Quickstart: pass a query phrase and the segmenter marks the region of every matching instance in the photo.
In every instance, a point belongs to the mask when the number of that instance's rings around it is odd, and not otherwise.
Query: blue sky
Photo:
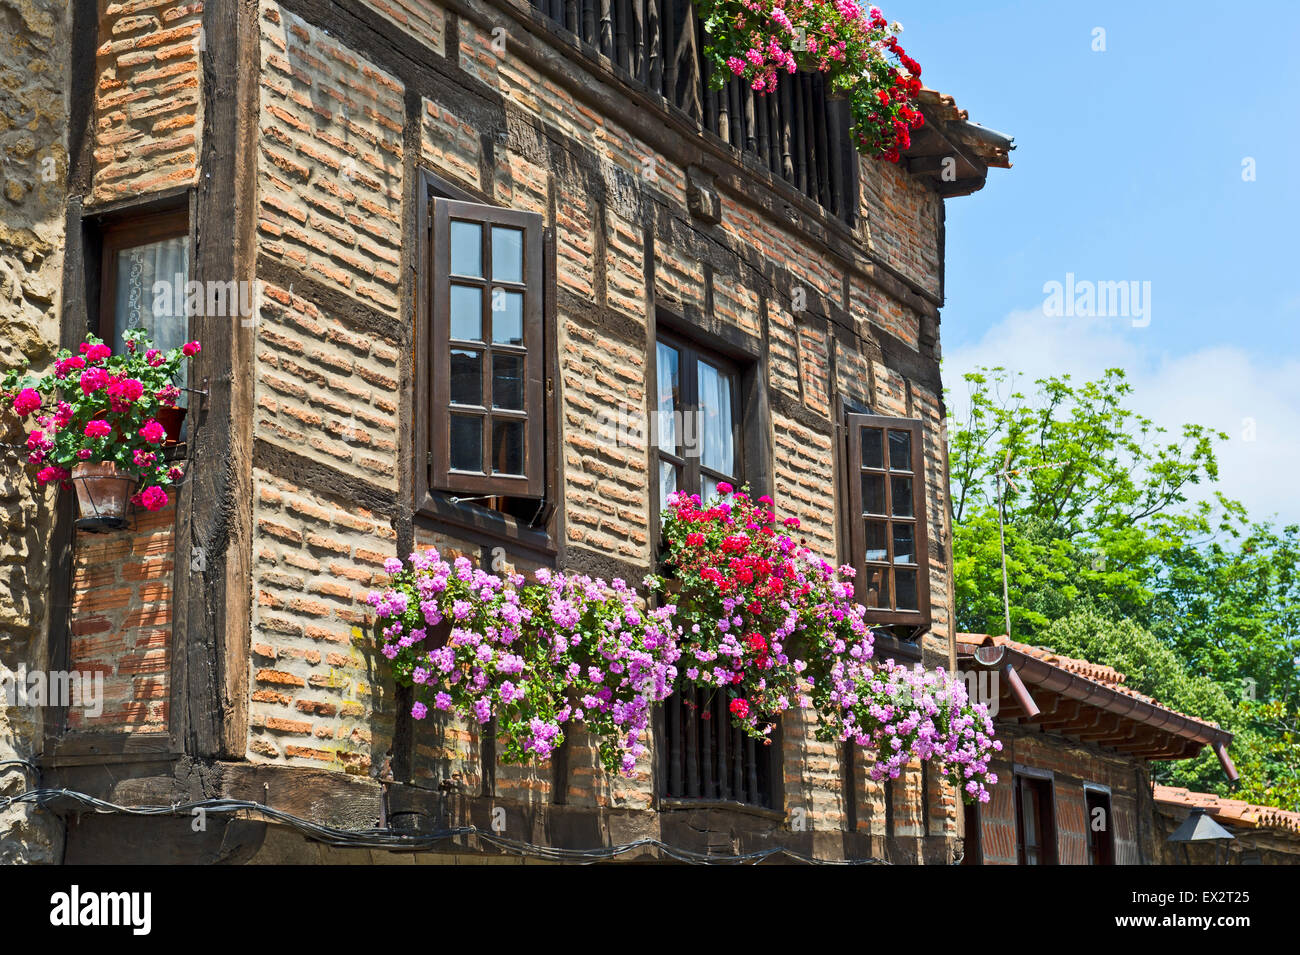
[[[1221,452],[1223,490],[1245,501],[1253,515],[1299,521],[1300,421],[1300,135],[1295,117],[1300,100],[1300,2],[1252,3],[1238,6],[1160,2],[1122,3],[990,2],[974,5],[932,0],[889,0],[880,4],[886,17],[904,23],[903,45],[922,65],[925,84],[953,95],[972,120],[1016,137],[1012,170],[991,170],[985,190],[947,203],[947,297],[942,326],[945,377],[956,410],[961,407],[961,373],[976,364],[1001,363],[1035,374],[1068,372],[1080,379],[1115,364],[1131,373],[1137,408],[1172,429],[1188,420],[1220,428],[1232,436]],[[1151,282],[1150,323],[1138,328],[1130,318],[1047,318],[1042,312],[1045,282],[1064,282],[1069,272],[1078,280]],[[1105,29],[1105,52],[1092,50],[1096,27]],[[1254,159],[1255,181],[1243,181],[1243,160]]]

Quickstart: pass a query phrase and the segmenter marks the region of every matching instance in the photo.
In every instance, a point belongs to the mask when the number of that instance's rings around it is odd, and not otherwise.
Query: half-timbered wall
[[[221,12],[179,3],[110,8],[96,62],[95,140],[87,190],[107,202],[135,189],[138,198],[189,183],[196,277],[255,278],[262,291],[255,317],[201,323],[211,395],[195,423],[199,469],[178,504],[173,681],[189,693],[168,727],[197,755],[217,755],[262,766],[400,779],[504,804],[512,814],[548,804],[634,814],[657,807],[653,751],[631,779],[606,777],[580,732],[553,765],[519,768],[495,764],[489,736],[455,721],[412,721],[370,634],[363,596],[382,581],[383,559],[429,545],[489,560],[495,546],[521,571],[546,563],[636,581],[650,568],[656,520],[647,448],[608,441],[610,420],[646,421],[657,329],[698,337],[748,369],[746,454],[754,483],[800,520],[809,545],[829,559],[846,560],[839,418],[845,409],[923,419],[932,628],[920,638],[927,664],[948,663],[952,638],[946,458],[936,339],[942,280],[942,200],[899,168],[844,152],[834,103],[822,114],[813,81],[803,77],[758,110],[735,90],[707,91],[695,53],[671,64],[632,52],[634,36],[606,41],[569,21],[574,4],[471,0],[263,0]],[[417,498],[423,214],[434,182],[477,201],[541,214],[548,233],[548,498],[553,507],[542,534],[520,542],[421,508]],[[955,796],[916,767],[889,785],[870,782],[862,754],[845,767],[841,747],[816,741],[811,721],[794,712],[783,722],[778,808],[744,817],[763,840],[787,838],[827,856],[892,852],[896,858],[950,861],[957,829]],[[632,827],[642,834],[718,822],[687,808]],[[193,97],[194,63],[216,63],[221,102]],[[185,571],[195,541],[218,548],[203,572]],[[78,607],[104,597],[83,570]],[[203,47],[208,24],[235,46]],[[846,850],[846,829],[863,837]]]

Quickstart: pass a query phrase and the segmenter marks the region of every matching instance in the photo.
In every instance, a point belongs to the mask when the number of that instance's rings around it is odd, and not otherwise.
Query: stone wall
[[[0,0],[0,59],[5,65],[6,82],[0,86],[0,287],[0,373],[28,359],[40,371],[49,364],[57,337],[62,266],[68,118],[65,94],[69,64],[66,3],[61,0]],[[22,458],[0,448],[0,507],[3,513],[3,544],[0,548],[0,675],[12,679],[21,666],[28,671],[48,669],[44,637],[48,610],[49,539],[54,492],[40,490]],[[54,816],[24,804],[0,813],[0,862],[58,862],[62,852],[62,826]],[[39,750],[43,729],[41,709],[9,707],[0,699],[0,760],[31,759]],[[0,795],[13,795],[34,785],[35,779],[20,767],[0,767]],[[0,430],[0,443],[17,442],[18,430]],[[14,419],[0,418],[2,429]]]

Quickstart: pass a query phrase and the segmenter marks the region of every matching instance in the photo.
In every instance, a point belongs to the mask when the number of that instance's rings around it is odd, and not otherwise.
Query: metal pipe
[[[1008,661],[1003,668],[1003,672],[1006,676],[1012,692],[1020,706],[1026,711],[1027,717],[1031,719],[1041,715],[1041,711],[1035,702],[1012,664]]]
[[[1239,775],[1227,751],[1226,743],[1222,742],[1215,742],[1213,748],[1229,781],[1234,782],[1238,781]]]

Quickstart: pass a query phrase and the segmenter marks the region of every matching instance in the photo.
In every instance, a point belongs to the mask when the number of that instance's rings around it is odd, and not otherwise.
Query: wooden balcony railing
[[[732,696],[727,691],[696,688],[680,688],[664,702],[663,729],[659,742],[662,752],[661,794],[664,798],[736,802],[772,809],[775,801],[773,783],[779,776],[779,763],[773,747],[763,745],[734,726],[728,709]]]
[[[703,56],[704,31],[691,0],[530,0],[537,10],[620,67],[636,82],[657,93],[712,134],[754,158],[775,177],[783,179],[837,217],[852,224],[858,207],[857,154],[850,140],[847,103],[828,98],[821,74],[782,75],[776,94],[756,94],[743,82],[733,78],[719,91],[707,85],[710,66]]]

